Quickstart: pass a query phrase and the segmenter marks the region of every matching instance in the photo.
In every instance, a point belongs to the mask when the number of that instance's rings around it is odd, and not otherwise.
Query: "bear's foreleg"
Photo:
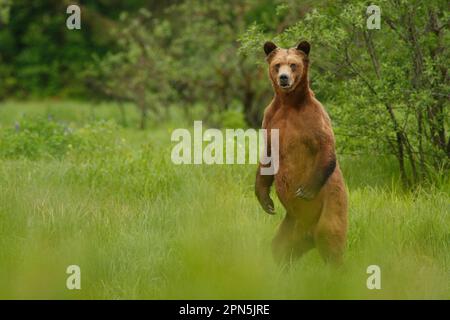
[[[258,167],[256,175],[255,188],[255,193],[260,204],[265,211],[270,214],[274,214],[275,213],[273,200],[270,197],[270,189],[273,183],[274,179],[274,175],[261,175],[260,171],[260,167]]]

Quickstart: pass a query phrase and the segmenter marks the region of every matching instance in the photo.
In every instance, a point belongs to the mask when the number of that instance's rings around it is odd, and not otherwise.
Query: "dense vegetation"
[[[450,248],[449,173],[450,166],[449,101],[449,14],[447,0],[380,0],[381,30],[366,29],[366,1],[228,0],[154,0],[81,0],[81,30],[66,29],[66,8],[72,1],[48,0],[4,0],[0,2],[0,238],[0,297],[28,298],[139,298],[448,298],[450,294]],[[175,128],[192,127],[193,120],[203,120],[207,126],[222,128],[260,127],[262,112],[272,97],[262,46],[267,39],[289,48],[305,38],[312,43],[310,85],[331,116],[337,140],[338,154],[350,194],[350,226],[345,268],[338,270],[327,269],[314,251],[285,273],[273,264],[270,253],[270,240],[283,212],[274,217],[264,215],[252,193],[255,167],[247,165],[225,166],[175,166],[170,159],[170,134]],[[80,264],[83,274],[82,291],[72,292],[65,289],[65,269],[70,264]],[[380,264],[383,274],[382,291],[370,291],[365,287],[367,265]]]
[[[188,118],[202,118],[214,126],[224,126],[223,119],[232,119],[234,125],[259,127],[263,108],[270,98],[261,46],[265,40],[272,39],[285,46],[292,46],[302,39],[308,39],[312,44],[312,86],[320,100],[327,106],[337,127],[338,144],[344,152],[395,155],[404,186],[411,186],[428,180],[449,170],[450,140],[448,131],[450,78],[448,71],[449,15],[446,1],[379,1],[382,13],[380,30],[368,30],[366,26],[366,1],[328,1],[308,2],[267,0],[227,1],[214,0],[208,1],[137,1],[125,2],[88,1],[82,5],[82,30],[70,31],[65,28],[65,1],[21,1],[11,3],[6,26],[0,32],[0,76],[2,80],[0,97],[61,96],[130,102],[141,111],[140,127],[145,129],[148,118],[160,121],[168,118],[167,106],[177,104]]]

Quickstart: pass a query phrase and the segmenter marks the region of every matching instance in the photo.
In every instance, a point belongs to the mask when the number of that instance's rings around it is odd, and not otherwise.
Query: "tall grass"
[[[286,271],[273,263],[270,250],[270,242],[284,213],[280,204],[276,203],[277,216],[269,216],[260,209],[253,194],[254,165],[174,166],[170,160],[170,127],[162,125],[143,132],[81,117],[73,120],[71,147],[57,149],[32,158],[20,154],[4,156],[0,160],[0,298],[51,298],[173,299],[196,298],[301,299],[306,298],[373,299],[450,298],[450,237],[449,182],[409,192],[400,190],[391,160],[359,157],[342,158],[341,162],[350,195],[350,223],[345,265],[335,270],[324,264],[314,249]],[[66,267],[73,264],[81,266],[81,290],[67,290],[66,285]],[[381,266],[382,290],[370,290],[366,288],[367,267],[373,264]],[[3,121],[3,131],[21,121],[21,115]],[[39,116],[46,117],[46,107],[25,105]]]

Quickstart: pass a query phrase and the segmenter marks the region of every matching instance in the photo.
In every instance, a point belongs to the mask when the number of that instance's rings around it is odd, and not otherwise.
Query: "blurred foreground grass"
[[[280,203],[276,202],[277,216],[269,216],[260,209],[253,194],[254,165],[174,166],[170,159],[170,134],[174,125],[156,125],[146,131],[120,127],[111,122],[97,121],[103,118],[121,119],[116,109],[106,104],[95,109],[69,102],[16,103],[10,102],[0,106],[0,130],[4,132],[0,163],[0,298],[70,299],[74,298],[129,299],[137,298],[194,299],[238,298],[251,299],[302,299],[307,298],[372,299],[450,298],[450,209],[448,176],[437,185],[406,192],[400,190],[391,160],[371,157],[354,157],[340,158],[350,193],[350,225],[345,265],[337,270],[325,266],[316,251],[312,251],[286,271],[279,268],[272,262],[270,242],[283,215]],[[40,141],[32,132],[21,139],[35,139],[29,155],[16,145],[24,144],[10,130],[21,130],[22,112],[30,119],[52,117],[67,124],[68,131],[49,130],[62,136]],[[382,290],[368,290],[366,286],[366,267],[373,264],[380,265],[382,275]],[[66,290],[66,267],[72,264],[81,266],[81,290]],[[39,153],[41,143],[46,152]]]

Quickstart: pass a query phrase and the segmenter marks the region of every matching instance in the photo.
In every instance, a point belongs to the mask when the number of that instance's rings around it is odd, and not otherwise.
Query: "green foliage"
[[[261,68],[255,68],[247,56],[238,54],[239,49],[238,36],[244,31],[252,17],[266,21],[272,9],[277,7],[270,0],[262,4],[255,1],[195,1],[187,0],[168,7],[164,15],[156,16],[143,12],[133,15],[124,15],[115,37],[118,42],[118,50],[100,58],[92,66],[89,76],[101,91],[112,99],[133,101],[143,112],[143,120],[146,115],[145,110],[150,109],[152,118],[164,117],[167,104],[181,101],[184,109],[188,109],[200,104],[206,107],[202,116],[204,120],[214,123],[214,118],[224,112],[235,108],[243,110],[246,123],[255,127],[260,125],[263,105],[270,97],[270,91],[266,90],[264,72]]]
[[[4,129],[0,131],[0,156],[8,158],[25,158],[34,159],[44,157],[59,157],[63,156],[71,145],[75,143],[76,139],[72,133],[71,129],[65,125],[49,119],[41,118],[35,119],[23,118],[21,121],[17,122],[13,128]]]
[[[136,16],[130,17],[126,14],[121,15],[120,19],[122,28],[114,29],[114,35],[116,39],[118,48],[117,52],[110,52],[103,57],[95,56],[95,62],[84,72],[84,76],[97,92],[102,94],[107,98],[122,102],[129,101],[138,107],[141,113],[141,129],[145,128],[147,115],[151,110],[153,119],[161,119],[164,114],[162,110],[169,101],[174,92],[167,79],[164,77],[171,60],[170,56],[166,55],[160,44],[159,36],[164,36],[168,31],[164,22],[160,25],[151,19],[151,13],[142,8]],[[154,34],[147,30],[155,30]]]
[[[105,157],[121,148],[121,142],[115,140],[115,134],[118,129],[117,125],[111,121],[98,121],[87,124],[80,128],[73,128],[62,122],[56,121],[51,118],[37,117],[31,118],[26,116],[17,121],[13,127],[0,128],[0,157],[10,159],[26,159],[35,160],[43,158],[53,158],[60,159],[67,156],[72,157],[81,158],[85,160],[97,157],[101,155]]]
[[[191,0],[159,2],[140,0],[110,5],[100,1],[92,1],[82,6],[82,30],[70,31],[65,27],[65,3],[42,0],[34,1],[31,7],[27,1],[18,0],[1,7],[1,15],[11,12],[8,24],[0,30],[0,97],[37,95],[42,96],[65,95],[117,101],[120,122],[123,126],[134,125],[136,117],[140,118],[140,128],[163,121],[172,121],[174,106],[181,109],[185,120],[202,119],[211,126],[235,125],[242,124],[234,110],[242,112],[246,127],[260,127],[264,108],[272,96],[262,46],[269,38],[281,46],[292,47],[304,38],[311,42],[311,85],[316,95],[329,111],[334,124],[339,152],[349,154],[394,155],[404,184],[410,186],[434,179],[441,172],[448,173],[450,165],[449,100],[450,83],[448,73],[449,49],[448,10],[446,0],[404,1],[382,0],[377,3],[381,8],[381,30],[367,30],[366,25],[366,1],[334,1],[254,0],[237,1],[207,0],[197,1]],[[137,106],[138,114],[129,111],[131,105]]]
[[[109,50],[113,49],[114,45],[109,30],[113,28],[121,11],[127,10],[133,13],[148,1],[138,1],[116,2],[112,5],[106,5],[101,1],[91,1],[81,6],[81,30],[68,30],[66,26],[66,9],[68,5],[65,1],[34,0],[32,4],[26,0],[7,1],[11,6],[4,7],[5,3],[3,0],[0,9],[0,18],[9,16],[8,24],[4,25],[0,22],[0,78],[2,82],[0,89],[0,98],[7,96],[23,97],[36,96],[40,97],[57,96],[87,97],[89,93],[81,76],[83,71],[94,55],[102,56]],[[161,4],[154,4],[155,11]]]
[[[225,128],[233,128],[237,129],[241,128],[245,128],[246,126],[245,120],[243,115],[242,112],[235,110],[227,110],[221,114],[221,123],[220,127]]]
[[[10,0],[2,0],[0,3],[0,26],[9,22],[9,18],[11,2]]]

